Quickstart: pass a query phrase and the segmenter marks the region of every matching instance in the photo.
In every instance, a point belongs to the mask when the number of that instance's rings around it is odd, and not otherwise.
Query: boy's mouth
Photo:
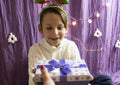
[[[54,41],[55,41],[59,39],[60,38],[49,38]]]

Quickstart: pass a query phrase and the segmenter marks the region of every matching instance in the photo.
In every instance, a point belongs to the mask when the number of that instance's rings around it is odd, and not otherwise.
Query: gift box
[[[88,69],[87,65],[84,60],[77,61],[69,60],[49,60],[51,61],[46,60],[43,60],[39,61],[36,67],[36,69],[37,69],[35,74],[34,81],[35,81],[37,85],[42,85],[42,81],[43,81],[41,74],[40,67],[40,65],[44,65],[48,70],[52,79],[58,84],[55,85],[67,85],[65,84],[74,85],[88,85],[88,82],[92,80],[93,80],[93,78]]]

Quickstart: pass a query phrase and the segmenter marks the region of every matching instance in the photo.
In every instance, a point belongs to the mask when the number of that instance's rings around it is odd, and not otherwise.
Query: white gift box
[[[87,65],[84,60],[78,61],[68,60],[64,60],[65,62],[65,64],[69,64],[71,65],[67,67],[69,67],[71,72],[66,74],[65,75],[61,74],[61,68],[58,68],[60,67],[53,69],[55,70],[49,71],[52,78],[55,82],[59,82],[64,81],[71,82],[75,81],[73,82],[78,81],[88,81],[93,80],[93,77],[90,73],[88,69]],[[49,65],[50,65],[49,61],[47,60],[43,60],[39,61],[36,67],[37,71],[36,69],[35,77],[34,78],[35,82],[42,82],[42,78],[40,69],[40,65],[46,65],[44,66]],[[59,63],[60,60],[54,60]]]

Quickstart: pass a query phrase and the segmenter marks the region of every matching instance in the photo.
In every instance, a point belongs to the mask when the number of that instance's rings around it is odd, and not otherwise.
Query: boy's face
[[[67,32],[67,28],[65,28],[61,18],[58,14],[52,13],[47,13],[44,17],[42,23],[42,32],[47,42],[51,45],[57,47],[60,43],[61,41],[64,37]]]

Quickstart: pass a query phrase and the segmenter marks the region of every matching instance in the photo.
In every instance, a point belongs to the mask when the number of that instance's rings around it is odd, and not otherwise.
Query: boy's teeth
[[[59,38],[52,38],[53,40],[57,40]]]

